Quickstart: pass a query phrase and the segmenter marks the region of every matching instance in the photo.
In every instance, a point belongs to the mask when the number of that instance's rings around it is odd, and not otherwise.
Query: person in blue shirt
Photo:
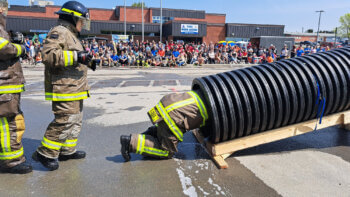
[[[297,50],[297,56],[300,57],[304,55],[304,51],[302,47],[299,47]]]
[[[304,50],[305,55],[309,55],[311,53],[311,49],[309,45],[307,45],[307,46]]]
[[[115,67],[116,65],[117,67],[119,58],[116,52],[114,52],[112,56],[111,54],[111,58]]]
[[[320,52],[321,49],[319,45],[318,45],[316,49],[317,52]]]
[[[124,51],[122,51],[120,57],[119,55],[119,59],[120,65],[121,63],[123,67],[125,64],[128,64],[128,59],[126,55],[125,56]]]
[[[175,50],[174,52],[173,50],[173,56],[176,58],[178,58],[180,54],[179,51]]]

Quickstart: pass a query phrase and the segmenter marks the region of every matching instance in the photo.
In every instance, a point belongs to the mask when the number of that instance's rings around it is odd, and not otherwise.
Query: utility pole
[[[144,0],[142,0],[142,42],[144,42]]]
[[[315,12],[319,12],[319,20],[318,25],[317,38],[316,43],[318,43],[319,36],[319,32],[321,19],[321,14],[326,11],[323,10],[320,10]]]
[[[127,26],[126,23],[126,0],[124,0],[124,36],[126,37]]]
[[[160,0],[160,42],[162,42],[162,27],[163,21],[162,18],[163,20],[162,6],[162,0]]]

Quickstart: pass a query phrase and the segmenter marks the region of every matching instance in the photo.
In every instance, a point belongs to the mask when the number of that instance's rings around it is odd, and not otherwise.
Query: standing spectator
[[[289,50],[288,50],[287,46],[283,46],[285,47],[281,50],[281,59],[286,59],[287,58],[289,54]]]
[[[297,57],[300,57],[304,55],[304,51],[302,47],[300,45],[297,50]]]
[[[311,49],[309,45],[307,45],[307,46],[304,50],[304,54],[307,55],[309,55],[311,53]]]
[[[291,51],[291,58],[294,58],[296,54],[297,50],[296,51],[296,47],[294,44],[293,47]]]
[[[30,41],[29,57],[30,64],[34,64],[35,62],[35,47],[32,41]]]

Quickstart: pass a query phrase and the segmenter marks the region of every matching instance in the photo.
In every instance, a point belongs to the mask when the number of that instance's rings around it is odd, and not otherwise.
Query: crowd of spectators
[[[283,59],[315,53],[322,51],[326,51],[331,48],[328,47],[293,46],[291,50],[286,46],[278,53],[275,46],[271,45],[269,48],[257,47],[248,42],[247,45],[232,45],[220,43],[194,43],[196,42],[186,43],[182,42],[166,41],[164,43],[152,41],[138,42],[140,41],[130,42],[119,42],[91,39],[93,40],[82,40],[83,48],[89,52],[100,67],[105,66],[111,67],[116,66],[140,66],[147,67],[151,66],[174,67],[179,67],[187,64],[191,64],[200,66],[204,64],[257,64],[277,61]],[[23,60],[31,64],[42,63],[42,56],[40,50],[42,46],[37,38],[33,41],[26,38],[25,43],[28,57]]]

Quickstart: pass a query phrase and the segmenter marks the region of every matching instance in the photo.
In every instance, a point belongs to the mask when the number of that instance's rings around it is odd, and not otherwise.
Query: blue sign
[[[181,34],[198,34],[198,24],[181,24]]]
[[[115,42],[121,42],[119,41],[128,42],[129,40],[129,36],[127,35],[112,35],[112,40]]]
[[[46,39],[47,35],[48,34],[40,34],[38,35],[39,39],[39,42],[42,43],[43,43],[43,40]]]

